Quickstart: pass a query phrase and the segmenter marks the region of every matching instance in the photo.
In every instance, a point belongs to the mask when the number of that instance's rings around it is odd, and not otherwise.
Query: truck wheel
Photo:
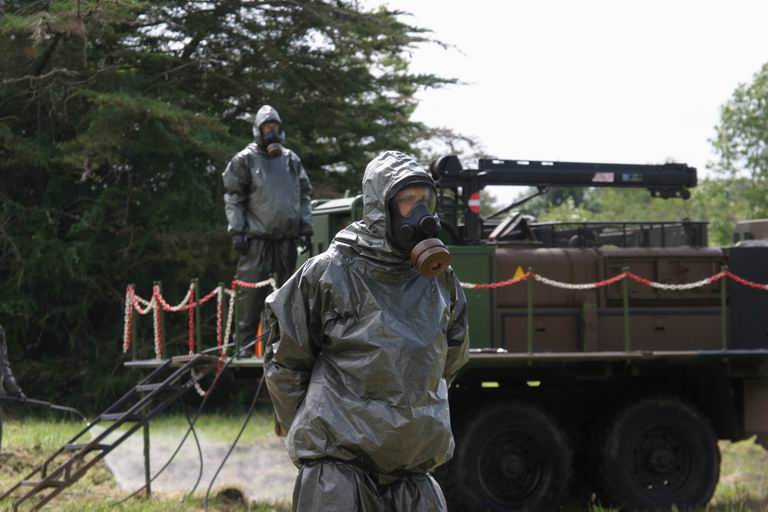
[[[629,510],[650,510],[669,509],[675,506],[682,509],[703,507],[711,499],[719,478],[720,455],[715,434],[709,420],[692,406],[678,399],[660,398],[642,400],[621,411],[609,427],[600,455],[600,478],[605,497],[609,503],[620,505]]]
[[[551,511],[560,503],[568,489],[572,475],[572,453],[564,434],[551,417],[535,407],[523,404],[504,404],[482,413],[469,425],[458,446],[455,468],[462,486],[463,500],[470,510],[501,512],[518,511]]]

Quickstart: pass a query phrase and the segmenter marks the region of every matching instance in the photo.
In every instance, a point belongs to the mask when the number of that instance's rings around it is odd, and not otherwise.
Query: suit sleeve
[[[265,380],[273,403],[277,419],[284,428],[289,429],[308,389],[311,373],[320,343],[321,321],[320,302],[317,298],[318,285],[311,271],[312,261],[311,259],[279,289],[268,297],[265,304],[266,322],[270,329],[264,361]]]
[[[228,223],[228,230],[230,234],[245,234],[248,228],[246,218],[246,212],[248,196],[250,192],[250,183],[247,166],[247,159],[243,156],[237,155],[228,164],[222,176],[223,181],[224,193],[225,211]]]
[[[300,235],[313,235],[312,219],[311,198],[312,189],[308,174],[306,172],[298,156],[296,156],[296,162],[298,165],[300,189],[300,204],[301,226]]]
[[[447,333],[447,341],[448,351],[443,375],[449,386],[460,370],[469,361],[469,346],[468,317],[466,297],[454,272],[450,270],[448,282],[451,287],[451,316]]]

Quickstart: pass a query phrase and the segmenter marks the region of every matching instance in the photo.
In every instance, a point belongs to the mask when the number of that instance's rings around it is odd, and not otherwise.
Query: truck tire
[[[720,455],[715,434],[709,420],[690,404],[675,398],[643,399],[622,410],[608,427],[600,455],[600,479],[604,497],[608,503],[622,506],[625,510],[646,511],[668,510],[674,506],[682,510],[703,507],[711,499],[719,478]]]
[[[462,491],[462,485],[456,470],[455,458],[436,469],[433,474],[434,477],[440,486],[447,503],[449,512],[472,512],[470,508],[465,504]]]
[[[523,511],[552,511],[560,504],[568,490],[572,475],[572,453],[565,435],[552,418],[540,410],[526,403],[496,405],[482,413],[469,424],[457,447],[457,456],[454,462],[455,473],[461,485],[462,500],[469,510],[500,512]]]

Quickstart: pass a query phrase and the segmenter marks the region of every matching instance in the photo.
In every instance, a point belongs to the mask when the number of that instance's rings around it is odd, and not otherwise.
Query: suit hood
[[[352,224],[338,233],[334,239],[334,243],[346,245],[362,256],[389,265],[411,267],[409,255],[404,253],[392,244],[389,235],[389,210],[386,204],[397,192],[407,185],[415,183],[424,184],[435,188],[434,181],[428,172],[410,156],[398,151],[387,151],[380,154],[369,163],[365,170],[362,187],[363,195],[363,219]]]

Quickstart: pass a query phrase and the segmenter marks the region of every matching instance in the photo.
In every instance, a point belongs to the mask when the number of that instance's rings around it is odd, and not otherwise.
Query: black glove
[[[312,249],[312,235],[304,235],[300,237],[300,242],[299,242],[301,249],[300,253],[302,254],[306,253]]]
[[[21,389],[19,389],[9,394],[11,396],[20,400],[25,401],[28,399]]]
[[[246,235],[241,234],[237,234],[232,236],[232,245],[235,250],[239,253],[244,255],[248,253],[249,249],[250,243]]]

